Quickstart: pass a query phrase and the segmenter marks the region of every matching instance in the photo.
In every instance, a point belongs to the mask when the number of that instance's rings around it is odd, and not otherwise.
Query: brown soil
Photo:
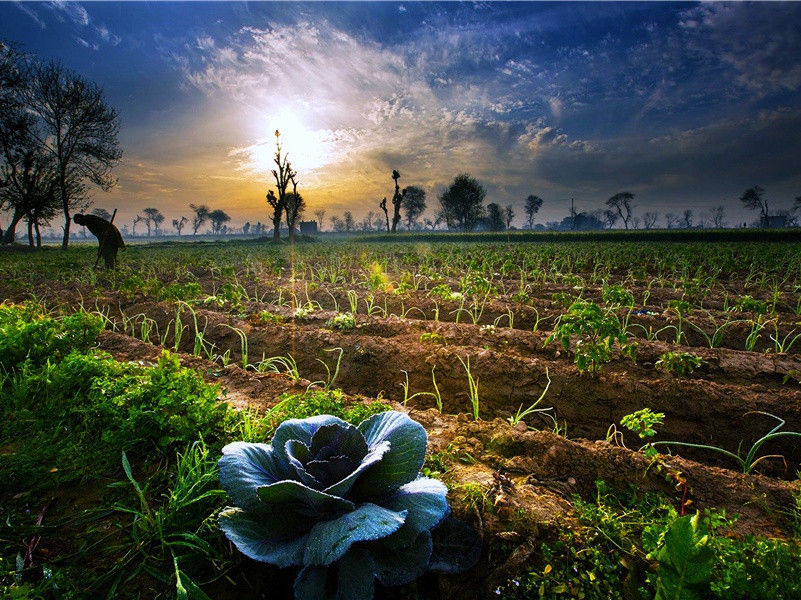
[[[709,364],[686,379],[653,368],[660,354],[677,347],[663,342],[638,341],[638,364],[619,357],[605,366],[599,376],[578,373],[570,354],[553,344],[543,348],[547,332],[527,332],[502,328],[489,329],[470,324],[416,321],[407,319],[357,316],[357,328],[350,333],[328,329],[324,323],[336,313],[319,311],[308,318],[261,326],[255,318],[244,321],[214,310],[197,309],[199,327],[218,354],[229,349],[232,363],[241,363],[241,341],[233,326],[247,335],[250,364],[264,357],[293,354],[302,375],[312,381],[326,378],[325,361],[333,373],[338,353],[329,350],[342,347],[343,353],[336,385],[348,393],[403,401],[404,370],[409,373],[409,394],[433,391],[431,372],[433,367],[446,413],[470,412],[467,377],[459,358],[470,359],[471,374],[479,379],[480,414],[484,418],[507,417],[536,401],[550,377],[552,384],[541,406],[553,406],[552,415],[569,436],[604,440],[611,425],[625,415],[644,407],[666,414],[657,439],[719,446],[735,452],[741,442],[746,449],[777,423],[768,416],[747,413],[762,411],[782,417],[787,431],[801,431],[801,387],[782,383],[786,374],[801,370],[801,358],[797,355],[764,354],[723,349],[679,348],[693,351]],[[794,438],[786,437],[766,443],[761,452],[784,457],[761,462],[759,468],[773,475],[794,477],[801,458],[801,445]],[[143,302],[118,308],[127,315],[145,314],[158,324],[158,331],[166,332],[176,310],[167,303]],[[674,446],[672,451],[710,464],[737,467],[717,453]],[[181,350],[191,351],[194,338],[191,321],[185,313],[182,319],[187,329],[181,341]],[[419,396],[410,402],[416,407],[434,406],[432,396]],[[422,332],[441,335],[439,341],[419,341]],[[537,426],[553,425],[553,420],[542,416]],[[174,345],[172,334],[166,337],[167,347]]]
[[[486,545],[481,563],[466,576],[433,578],[425,584],[437,584],[443,597],[475,597],[478,589],[485,598],[508,577],[519,571],[541,542],[553,535],[557,528],[575,523],[574,494],[590,501],[595,495],[595,482],[602,479],[614,488],[624,490],[634,485],[641,491],[661,491],[677,498],[674,484],[637,452],[604,442],[565,438],[547,431],[533,431],[521,423],[514,427],[502,419],[473,421],[466,414],[448,415],[433,409],[414,409],[393,402],[393,409],[405,411],[427,428],[430,451],[471,458],[466,464],[456,459],[445,477],[449,485],[451,504],[456,514],[472,523],[481,533]],[[688,484],[688,498],[695,508],[726,508],[728,514],[740,514],[732,533],[737,535],[756,534],[783,538],[789,528],[784,516],[791,508],[800,485],[760,475],[747,475],[677,457],[663,457],[665,467],[683,474]],[[251,406],[262,410],[272,405],[279,393],[304,391],[309,382],[290,380],[287,376],[258,374],[230,365],[225,368],[201,358],[179,353],[182,364],[198,370],[208,381],[220,384],[225,393],[222,397],[239,407]],[[162,349],[109,331],[101,336],[100,346],[119,360],[155,362]],[[479,485],[484,500],[477,504],[468,491]],[[500,548],[511,545],[516,549],[499,562]],[[349,402],[363,401],[350,396]]]

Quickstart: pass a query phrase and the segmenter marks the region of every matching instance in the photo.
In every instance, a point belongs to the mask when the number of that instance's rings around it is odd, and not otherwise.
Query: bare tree
[[[319,231],[323,231],[324,227],[324,220],[326,213],[326,209],[317,209],[314,214],[316,218],[319,230]]]
[[[210,212],[208,206],[204,204],[199,205],[191,204],[190,202],[190,208],[194,213],[192,220],[193,236],[196,236],[198,230],[205,222],[209,220]]]
[[[667,229],[673,229],[676,224],[677,224],[679,220],[676,214],[672,213],[665,213],[665,220]]]
[[[68,247],[71,219],[71,207],[77,191],[76,185],[87,181],[107,191],[117,183],[110,175],[113,164],[123,156],[118,143],[118,121],[116,111],[107,105],[102,91],[99,87],[55,62],[51,62],[43,66],[36,66],[27,98],[28,108],[37,118],[40,125],[37,137],[42,148],[53,157],[64,219],[62,249]]]
[[[277,168],[271,170],[276,182],[277,196],[271,189],[266,197],[268,203],[273,210],[273,214],[272,219],[274,228],[273,237],[273,242],[276,243],[280,242],[280,229],[282,214],[286,207],[288,189],[290,182],[293,182],[297,173],[292,168],[291,164],[288,159],[288,155],[282,155],[282,148],[280,142],[280,131],[275,130],[276,144],[276,153],[274,160]]]
[[[387,198],[385,196],[380,203],[379,206],[384,213],[386,221],[386,226],[388,234],[390,231],[390,224],[388,214],[387,202]]]
[[[682,219],[682,224],[684,228],[689,229],[693,227],[693,223],[694,215],[693,210],[687,209],[683,212]]]
[[[657,222],[659,217],[659,212],[650,211],[643,214],[643,223],[644,229],[649,230],[654,228]]]
[[[605,204],[611,209],[614,209],[623,222],[625,229],[628,229],[632,216],[632,207],[631,202],[635,195],[626,191],[617,193],[608,199]]]
[[[332,215],[330,219],[333,231],[338,232],[344,231],[345,227],[344,223],[342,218],[337,215]]]
[[[392,178],[394,181],[395,188],[392,200],[394,211],[391,228],[391,233],[396,233],[397,225],[400,221],[401,217],[400,212],[402,201],[402,195],[400,192],[398,181],[400,174],[397,170],[393,170],[392,174]]]
[[[506,229],[509,230],[511,226],[511,223],[515,216],[512,205],[506,205],[504,212],[505,221]]]
[[[543,199],[535,195],[529,195],[525,200],[525,211],[527,216],[528,228],[532,230],[535,216],[537,214],[543,203]]]
[[[177,232],[177,233],[180,238],[183,229],[188,219],[186,216],[181,216],[180,219],[172,219],[172,225]]]
[[[614,211],[607,209],[603,211],[602,216],[602,221],[606,227],[610,229],[614,227],[615,223],[617,222],[618,216]]]
[[[726,227],[726,210],[724,205],[718,205],[711,210],[711,216],[714,228],[718,229]]]
[[[132,236],[136,236],[135,231],[136,224],[145,220],[144,216],[139,215],[135,215],[132,221]]]
[[[373,223],[377,214],[373,211],[369,211],[365,217],[362,220],[359,226],[360,231],[368,232],[373,230]]]

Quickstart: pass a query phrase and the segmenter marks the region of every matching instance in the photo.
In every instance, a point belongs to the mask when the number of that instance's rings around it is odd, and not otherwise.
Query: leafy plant
[[[664,544],[656,555],[659,565],[655,600],[700,600],[708,596],[715,552],[709,543],[710,539],[700,522],[700,512],[694,515],[680,517],[670,524],[664,535]]]
[[[446,340],[444,336],[438,333],[434,332],[423,332],[420,336],[420,342],[427,342],[440,344],[444,345],[446,344]]]
[[[257,316],[260,323],[265,324],[279,324],[283,322],[283,317],[266,310],[264,310],[259,312]]]
[[[327,326],[342,331],[351,331],[355,328],[356,324],[353,314],[349,313],[340,313],[329,319],[326,323]]]
[[[604,285],[602,289],[602,297],[605,304],[612,307],[633,307],[635,302],[634,295],[622,286],[613,284],[608,285]]]
[[[708,363],[698,355],[688,352],[679,352],[669,351],[662,354],[655,364],[655,366],[677,376],[684,377],[689,376],[695,370]]]
[[[636,354],[636,344],[629,342],[625,331],[616,315],[604,312],[602,308],[593,302],[578,300],[571,305],[567,313],[560,316],[553,332],[545,341],[545,347],[554,341],[558,341],[566,351],[570,350],[572,337],[577,336],[574,351],[575,362],[580,372],[589,371],[594,374],[600,371],[602,364],[609,362],[612,348],[617,344],[623,354],[633,359]]]
[[[237,506],[224,509],[218,518],[221,530],[245,556],[280,567],[301,566],[294,585],[295,598],[322,598],[330,588],[338,598],[372,599],[375,578],[385,585],[400,585],[413,581],[428,569],[433,547],[431,530],[450,513],[443,483],[419,476],[425,457],[427,435],[423,427],[402,413],[390,411],[368,418],[356,427],[330,415],[284,421],[277,429],[270,445],[236,442],[225,447],[219,465],[221,483]]]
[[[642,439],[652,437],[657,433],[653,426],[664,423],[665,414],[660,412],[654,413],[650,408],[643,408],[634,413],[623,416],[620,421],[623,426],[637,434]]]

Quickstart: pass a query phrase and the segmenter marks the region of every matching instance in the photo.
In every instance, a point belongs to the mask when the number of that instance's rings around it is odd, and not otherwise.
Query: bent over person
[[[94,215],[75,214],[73,219],[76,224],[85,226],[99,241],[99,246],[98,253],[104,258],[106,269],[114,269],[116,266],[117,253],[120,248],[124,248],[125,246],[121,233],[113,223]]]

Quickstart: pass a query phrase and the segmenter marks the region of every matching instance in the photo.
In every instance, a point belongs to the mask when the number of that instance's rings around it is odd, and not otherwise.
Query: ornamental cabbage
[[[245,556],[280,567],[301,566],[293,587],[296,598],[372,599],[375,578],[388,587],[411,582],[428,570],[433,547],[431,530],[451,512],[446,499],[446,487],[439,481],[419,476],[426,452],[427,435],[423,427],[403,413],[390,411],[372,416],[356,427],[330,415],[284,421],[277,429],[271,444],[237,442],[227,445],[219,462],[219,479],[236,506],[224,509],[219,518],[219,526],[228,538]]]

